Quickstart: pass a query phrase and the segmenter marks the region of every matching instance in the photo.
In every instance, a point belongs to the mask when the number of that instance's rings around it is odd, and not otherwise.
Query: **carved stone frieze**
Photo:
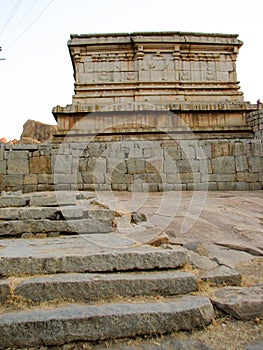
[[[75,91],[71,106],[53,108],[53,114],[60,125],[59,129],[64,132],[68,129],[67,125],[74,125],[74,118],[79,118],[80,114],[98,111],[104,111],[114,105],[123,106],[134,104],[141,110],[157,110],[151,106],[158,106],[158,110],[173,110],[174,104],[180,104],[180,112],[190,126],[194,123],[203,128],[206,124],[208,129],[218,128],[215,121],[210,123],[208,113],[197,118],[195,113],[190,117],[185,114],[184,110],[191,109],[191,105],[199,106],[197,110],[203,111],[205,106],[209,105],[214,110],[220,110],[221,106],[230,106],[230,110],[235,110],[236,116],[230,116],[232,125],[244,127],[244,114],[248,107],[244,102],[243,94],[239,89],[239,82],[237,81],[236,66],[237,55],[242,43],[235,34],[214,34],[171,32],[154,33],[71,35],[68,45],[74,70],[75,84]],[[229,107],[224,107],[222,111],[223,115],[228,114]]]

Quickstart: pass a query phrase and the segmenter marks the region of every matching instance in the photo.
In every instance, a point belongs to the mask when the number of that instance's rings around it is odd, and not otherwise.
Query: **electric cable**
[[[31,10],[38,0],[34,0],[31,4],[29,8],[27,10],[22,17],[19,22],[11,33],[8,37],[7,40],[11,37],[13,33],[15,33],[17,29],[21,24],[27,16]]]
[[[12,9],[8,15],[6,20],[2,26],[2,28],[0,30],[0,36],[3,33],[7,26],[10,22],[20,7],[23,1],[24,0],[18,0],[15,5]]]
[[[27,26],[23,32],[6,48],[9,49],[20,39],[21,39],[22,36],[33,26],[40,17],[48,8],[52,3],[53,2],[55,1],[53,0],[51,0],[47,5],[46,7],[41,10],[41,11],[29,26]]]

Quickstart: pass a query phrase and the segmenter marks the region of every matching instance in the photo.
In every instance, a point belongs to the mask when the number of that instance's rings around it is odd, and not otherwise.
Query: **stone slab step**
[[[85,206],[76,205],[74,206],[67,205],[69,206],[53,207],[16,207],[0,208],[0,223],[1,221],[5,222],[19,220],[44,220],[42,219],[55,220],[90,219],[111,222],[115,217],[116,213],[112,210],[106,209],[88,208]],[[131,220],[131,216],[126,216]]]
[[[223,285],[228,286],[240,286],[242,282],[242,275],[237,271],[233,269],[222,265],[212,270],[201,272],[198,276],[201,280],[205,282],[208,282],[212,285],[217,286]]]
[[[83,218],[86,208],[82,206],[68,206],[64,207],[26,207],[18,208],[14,207],[4,208],[0,208],[0,221],[19,220],[40,220],[44,219],[55,220],[62,220],[63,218],[68,219],[79,219]]]
[[[14,236],[18,237],[26,233],[32,233],[34,234],[39,233],[46,234],[56,232],[67,234],[86,233],[84,234],[93,233],[108,233],[112,231],[111,223],[105,223],[98,220],[91,219],[71,220],[50,220],[45,219],[41,220],[20,220],[4,221],[0,221],[0,237],[6,237]]]
[[[252,320],[256,318],[263,318],[263,284],[259,284],[249,287],[225,287],[217,290],[213,299],[213,303],[220,309],[234,317],[238,319],[245,320]]]
[[[114,271],[148,270],[161,269],[175,269],[184,265],[188,260],[187,251],[183,248],[179,246],[171,250],[162,248],[141,245],[137,246],[135,241],[130,238],[120,236],[114,233],[110,234],[81,235],[66,237],[22,240],[10,239],[2,240],[0,244],[0,276],[6,277],[11,276],[52,274],[61,273],[105,272]]]
[[[23,207],[29,204],[29,199],[28,197],[18,196],[0,196],[0,208],[17,207]]]
[[[76,205],[77,201],[76,200],[76,195],[73,193],[68,193],[58,192],[54,193],[50,192],[45,192],[47,193],[34,193],[31,197],[30,195],[29,204],[31,206],[57,206],[72,205]]]
[[[118,338],[131,337],[142,335],[151,335],[162,334],[182,330],[189,330],[209,324],[214,316],[214,311],[212,305],[207,297],[195,296],[185,296],[162,301],[150,302],[145,301],[140,303],[117,303],[97,305],[80,305],[72,304],[65,307],[43,310],[37,310],[22,312],[0,314],[0,348],[3,349],[10,347],[25,347],[43,345],[51,346],[54,345],[62,345],[74,341],[94,341]]]
[[[47,207],[71,205],[76,205],[77,202],[76,197],[76,193],[59,192],[59,191],[55,193],[51,192],[36,193],[30,194],[25,196],[21,194],[22,195],[10,195],[0,196],[0,208],[17,207],[31,206],[38,207],[36,206],[43,207]]]
[[[119,297],[152,296],[171,296],[181,294],[186,294],[197,290],[196,276],[188,272],[170,271],[163,271],[161,272],[120,273],[100,274],[63,274],[30,278],[18,283],[12,290],[13,296],[21,296],[28,300],[36,302],[43,302],[58,299],[71,299],[75,301],[83,301],[87,302],[102,299],[107,299]],[[4,293],[6,293],[6,285],[3,289],[2,298]],[[12,284],[12,279],[10,279],[10,289]]]

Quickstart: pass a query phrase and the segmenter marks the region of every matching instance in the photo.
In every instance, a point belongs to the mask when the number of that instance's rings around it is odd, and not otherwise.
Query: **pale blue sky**
[[[263,99],[262,83],[263,79],[262,66],[262,46],[263,8],[261,0],[244,1],[240,0],[135,0],[129,1],[119,0],[0,0],[0,45],[3,49],[0,53],[0,58],[7,58],[0,61],[0,85],[1,119],[0,138],[4,136],[8,139],[19,138],[24,123],[28,118],[55,124],[51,111],[53,106],[70,104],[73,92],[73,72],[67,46],[70,34],[148,31],[178,31],[239,34],[239,38],[245,43],[240,51],[237,66],[238,78],[246,101],[255,103],[258,98]]]

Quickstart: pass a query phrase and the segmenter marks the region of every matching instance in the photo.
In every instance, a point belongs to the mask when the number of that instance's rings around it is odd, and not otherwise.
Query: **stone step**
[[[253,285],[255,286],[245,287],[225,287],[217,290],[212,300],[216,307],[231,315],[231,316],[241,320],[254,320],[257,318],[259,319],[263,317],[263,284]]]
[[[71,304],[64,307],[60,307],[49,309],[7,313],[0,314],[0,348],[19,347],[28,347],[44,345],[49,346],[61,345],[75,341],[95,341],[145,335],[154,335],[167,333],[182,330],[189,330],[209,324],[214,316],[214,311],[211,302],[207,297],[197,296],[184,296],[158,301],[150,301],[115,303],[96,305],[89,305]]]
[[[52,220],[61,220],[82,219],[86,219],[88,218],[96,220],[105,221],[111,221],[116,217],[116,212],[112,210],[108,209],[94,208],[85,206],[77,205],[73,206],[67,205],[69,206],[53,207],[21,207],[23,208],[16,207],[0,208],[0,222],[5,222],[19,220],[41,220],[45,219]],[[130,219],[131,221],[131,214]]]
[[[74,193],[66,192],[54,192],[56,193],[50,192],[46,192],[42,193],[35,193],[29,197],[29,205],[32,206],[59,206],[72,205],[76,205],[76,196]]]
[[[29,198],[27,197],[19,196],[15,196],[11,195],[13,196],[0,196],[0,208],[17,207],[23,207],[29,204]]]
[[[40,220],[44,219],[55,220],[62,220],[63,218],[68,219],[80,219],[84,217],[84,212],[87,208],[80,206],[68,206],[64,207],[26,207],[18,208],[14,207],[4,208],[0,208],[0,221],[21,220]]]
[[[38,275],[62,273],[76,273],[99,272],[143,270],[168,269],[176,269],[184,265],[188,260],[187,250],[179,246],[169,249],[140,245],[136,245],[134,240],[119,236],[113,233],[106,234],[83,235],[64,237],[22,240],[10,239],[1,240],[0,251],[0,276],[4,277],[28,275]]]
[[[6,285],[9,281],[9,288],[8,293],[11,297],[10,291],[12,287],[12,296],[20,296],[27,300],[35,302],[43,302],[57,299],[70,299],[76,301],[83,301],[87,302],[121,297],[125,298],[139,296],[171,296],[181,294],[186,294],[197,290],[196,276],[188,272],[172,271],[162,271],[160,272],[119,273],[97,274],[61,274],[29,278],[17,283],[15,287],[12,279],[5,280],[5,284],[2,285],[2,299],[7,300],[3,294],[7,292]]]
[[[36,207],[48,207],[61,206],[76,205],[77,202],[75,193],[65,192],[45,192],[41,193],[36,193],[25,195],[19,194],[21,195],[5,195],[0,196],[0,208],[33,206]]]
[[[85,234],[92,233],[107,233],[112,232],[113,228],[111,222],[104,222],[97,220],[91,219],[71,220],[49,220],[45,219],[41,220],[22,220],[0,221],[0,237],[9,237],[11,236],[20,237],[26,234],[39,234],[54,235],[54,233],[63,234],[72,234],[81,233]]]

